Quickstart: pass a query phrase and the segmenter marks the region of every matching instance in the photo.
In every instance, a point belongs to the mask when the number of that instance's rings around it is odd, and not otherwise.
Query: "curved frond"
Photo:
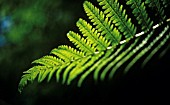
[[[123,9],[123,5],[119,4],[118,0],[97,0],[104,10],[104,12],[100,10],[91,3],[87,1],[84,2],[84,9],[88,16],[91,21],[91,24],[80,18],[77,22],[77,26],[81,32],[82,36],[70,30],[67,34],[67,36],[71,42],[75,45],[76,49],[66,45],[62,45],[52,50],[49,55],[43,57],[32,62],[33,67],[26,71],[24,73],[19,84],[18,90],[21,92],[24,87],[29,83],[27,82],[33,82],[37,78],[38,82],[41,82],[47,78],[47,81],[50,81],[52,77],[56,78],[57,82],[61,82],[68,85],[77,79],[77,85],[80,87],[88,76],[92,74],[95,82],[100,80],[103,81],[106,79],[112,79],[117,73],[122,74],[126,74],[141,58],[142,60],[141,66],[143,66],[169,41],[170,37],[169,18],[167,21],[164,12],[164,7],[162,8],[159,0],[146,0],[144,3],[140,0],[127,0],[126,4],[131,6],[132,12],[133,13],[129,15],[134,15],[137,21],[140,26],[134,26],[130,19],[126,13],[126,9]],[[146,5],[150,8],[157,8],[157,13],[160,14],[162,18],[161,22],[152,27],[153,22],[147,14]],[[122,37],[121,33],[125,36],[125,40],[121,41]],[[137,28],[143,31],[136,34]],[[167,49],[170,45],[160,54],[165,53]],[[166,0],[163,2],[164,6],[166,4]],[[154,15],[158,17],[160,16]]]

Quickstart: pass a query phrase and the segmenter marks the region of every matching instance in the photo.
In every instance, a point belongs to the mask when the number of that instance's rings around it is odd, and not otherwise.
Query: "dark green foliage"
[[[170,4],[169,0],[160,0],[162,1],[165,8],[168,7],[169,3]]]
[[[27,85],[27,82],[33,82],[38,76],[38,82],[42,82],[47,77],[49,82],[54,75],[58,82],[62,82],[64,84],[71,84],[71,82],[77,78],[78,82],[78,86],[81,86],[84,80],[92,73],[95,81],[101,80],[110,79],[118,72],[123,72],[121,73],[126,74],[134,64],[144,57],[144,61],[141,66],[143,66],[155,55],[164,44],[168,42],[170,36],[169,29],[169,23],[167,23],[167,19],[164,13],[164,8],[167,8],[168,5],[164,7],[161,6],[161,4],[165,5],[167,3],[157,0],[155,1],[151,0],[147,0],[142,2],[142,0],[127,0],[126,7],[130,6],[132,13],[127,15],[126,11],[120,3],[116,0],[97,0],[102,7],[103,11],[94,6],[91,2],[85,1],[83,5],[85,11],[91,22],[91,24],[80,18],[77,23],[77,25],[82,35],[79,34],[72,31],[68,32],[67,36],[72,43],[76,46],[76,49],[66,45],[59,46],[51,51],[50,55],[46,56],[34,61],[33,64],[35,64],[32,68],[25,72],[24,73],[19,84],[19,91],[21,92],[24,86]],[[149,17],[148,12],[146,9],[147,5],[149,9],[149,7],[156,8],[158,14],[155,16],[162,17],[158,20],[162,22],[154,26],[153,25],[153,20]],[[128,15],[133,15],[139,25],[134,25]],[[137,28],[142,31],[137,34]],[[125,35],[125,41],[124,39],[121,34]],[[124,67],[124,70],[119,68]]]
[[[145,3],[149,5],[149,7],[156,9],[157,13],[158,14],[154,14],[160,16],[162,22],[163,21],[166,19],[166,15],[164,13],[164,7],[161,6],[160,0],[146,0]]]
[[[142,30],[147,31],[149,31],[150,28],[151,30],[151,28],[153,24],[153,23],[148,16],[146,9],[145,3],[143,2],[141,1],[143,0],[128,0],[126,4],[129,5],[131,5],[131,8],[134,10],[132,12],[136,18],[138,22],[138,24],[140,24],[142,28]]]

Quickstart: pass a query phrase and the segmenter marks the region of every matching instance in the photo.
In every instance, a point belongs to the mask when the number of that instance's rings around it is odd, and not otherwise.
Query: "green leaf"
[[[138,22],[139,25],[140,23],[142,30],[147,31],[149,31],[152,27],[153,23],[148,16],[145,5],[143,4],[145,3],[140,1],[142,0],[128,0],[126,4],[129,5],[131,5],[131,9],[133,9],[132,13],[133,13],[136,18]]]
[[[87,54],[88,56],[88,54],[92,54],[96,51],[95,47],[91,45],[91,43],[87,40],[83,38],[78,34],[77,34],[72,31],[70,31],[67,35],[67,36],[69,39],[71,41],[75,44],[77,48],[79,48],[83,53],[84,51],[86,55]]]
[[[98,51],[102,50],[106,50],[107,48],[110,44],[103,36],[100,36],[102,35],[98,32],[99,31],[94,28],[88,23],[84,20],[83,19],[79,19],[78,23],[77,21],[77,26],[78,26],[80,31],[82,32],[83,36],[87,37],[87,41],[88,39],[92,45],[93,44],[95,46],[96,46],[97,50],[100,50]]]
[[[101,31],[101,35],[105,36],[106,39],[110,41],[111,41],[112,46],[117,46],[115,45],[119,44],[120,40],[121,40],[121,36],[119,32],[116,28],[115,29],[112,23],[111,25],[111,20],[108,20],[110,19],[106,17],[105,14],[92,4],[92,3],[85,1],[83,6],[84,6],[85,11],[87,14],[87,15],[91,21],[92,23],[93,21],[93,25],[96,25],[96,30],[97,28],[100,33]]]
[[[117,27],[118,25],[118,29],[121,30],[119,31],[123,33],[123,36],[124,34],[126,38],[130,38],[134,36],[136,33],[136,28],[132,23],[130,17],[128,20],[127,16],[128,17],[126,13],[126,10],[123,10],[123,6],[119,4],[118,0],[98,0],[99,3],[105,11],[104,10],[104,14],[106,14],[106,17],[110,18],[110,19]]]

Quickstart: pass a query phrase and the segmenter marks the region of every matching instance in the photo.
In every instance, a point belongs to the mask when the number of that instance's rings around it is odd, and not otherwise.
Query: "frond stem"
[[[135,37],[138,37],[143,35],[147,32],[142,31],[142,32],[135,34]],[[157,24],[152,27],[152,29],[156,29],[157,28],[163,24],[163,22],[162,22],[158,24]],[[120,44],[123,44],[127,42],[126,38],[125,40],[120,41],[119,45]],[[107,49],[111,49],[112,47],[113,46],[109,46],[108,48],[107,46]],[[166,20],[166,22],[170,22],[170,18]],[[98,53],[100,52],[96,52],[94,53]]]
[[[163,24],[163,22],[162,22],[158,24],[157,24],[152,27],[152,29],[156,29],[157,28]],[[142,32],[136,34],[135,37],[138,37],[143,35],[147,32],[142,31]],[[123,44],[127,42],[126,40],[122,40],[122,42],[121,40],[119,44]],[[170,18],[166,20],[166,22],[170,22]]]

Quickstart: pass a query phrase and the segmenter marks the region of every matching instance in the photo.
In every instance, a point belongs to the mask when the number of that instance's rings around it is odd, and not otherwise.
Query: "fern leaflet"
[[[92,54],[95,53],[96,50],[94,46],[92,46],[92,44],[87,40],[83,38],[78,34],[77,34],[72,31],[70,31],[67,35],[71,42],[72,41],[76,46],[76,47],[80,49],[81,51],[86,52],[87,56],[88,54]]]
[[[86,10],[87,15],[91,21],[92,23],[93,21],[93,25],[96,25],[96,30],[97,28],[100,33],[101,31],[101,35],[105,35],[105,38],[110,41],[111,41],[112,46],[114,46],[118,44],[119,44],[120,40],[121,40],[121,36],[119,32],[116,28],[115,29],[112,23],[111,25],[111,20],[108,20],[110,19],[106,17],[102,11],[101,11],[96,7],[94,7],[94,5],[92,3],[85,1],[84,6],[85,12]]]
[[[78,23],[77,21],[77,27],[78,25],[79,29],[86,38],[87,36],[87,40],[88,40],[93,44],[98,46],[96,46],[97,50],[101,51],[99,50],[106,50],[107,48],[110,44],[106,39],[102,36],[101,35],[97,30],[94,29],[96,28],[92,28],[92,26],[84,20],[83,19],[79,19]]]
[[[123,10],[123,6],[121,5],[119,5],[118,0],[98,0],[99,4],[99,5],[103,5],[103,9],[105,9],[104,13],[105,13],[107,18],[108,16],[112,22],[113,20],[113,22],[117,27],[118,25],[118,29],[124,34],[126,38],[130,38],[136,34],[136,27],[131,23],[131,19],[129,18],[128,20],[127,16],[128,17],[126,14],[126,10]]]
[[[149,17],[148,19],[148,13],[147,15],[145,4],[144,6],[145,3],[140,0],[128,0],[126,4],[129,5],[131,5],[131,8],[134,10],[132,12],[138,21],[138,24],[141,24],[142,30],[147,31],[149,31],[151,28],[153,23],[150,19]]]

